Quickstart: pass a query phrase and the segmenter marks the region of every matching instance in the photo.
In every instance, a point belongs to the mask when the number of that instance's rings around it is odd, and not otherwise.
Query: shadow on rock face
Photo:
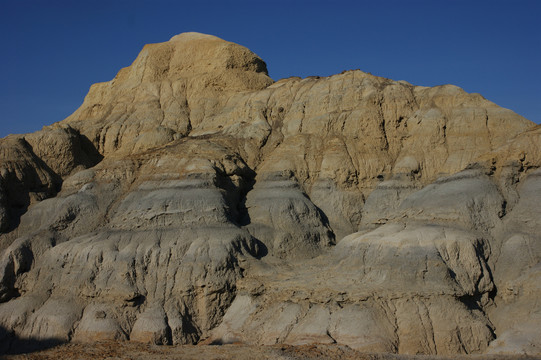
[[[9,355],[26,354],[48,349],[66,343],[65,340],[55,338],[37,339],[20,338],[0,325],[0,355],[4,355],[11,354]]]

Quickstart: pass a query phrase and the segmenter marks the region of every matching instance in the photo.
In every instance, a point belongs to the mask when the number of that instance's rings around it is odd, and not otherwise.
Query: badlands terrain
[[[64,120],[30,134],[8,136],[0,140],[0,352],[19,353],[66,343],[41,355],[61,358],[56,351],[99,351],[100,346],[83,344],[114,344],[111,351],[161,351],[233,351],[238,348],[292,358],[310,358],[319,351],[327,351],[322,357],[372,356],[400,360],[414,354],[455,356],[469,354],[540,355],[541,345],[541,126],[481,97],[451,85],[427,88],[354,70],[328,77],[270,79],[265,62],[246,48],[208,35],[184,32],[163,43],[146,45],[130,67],[121,69],[113,80],[93,85],[80,108]],[[178,348],[154,345],[196,345]]]

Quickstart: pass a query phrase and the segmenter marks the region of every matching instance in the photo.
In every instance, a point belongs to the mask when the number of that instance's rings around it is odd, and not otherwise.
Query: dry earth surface
[[[493,355],[441,356],[381,354],[374,353],[370,354],[358,352],[346,346],[317,344],[297,346],[284,345],[264,346],[253,346],[237,344],[219,345],[200,345],[162,346],[129,342],[99,342],[91,345],[87,344],[73,343],[59,346],[48,350],[27,354],[5,356],[1,359],[10,360],[55,360],[59,359],[72,360],[89,359],[102,360],[152,360],[156,359],[173,360],[250,360],[254,359],[269,360],[309,360],[313,359],[362,360],[508,360],[532,360],[540,358],[526,355]]]

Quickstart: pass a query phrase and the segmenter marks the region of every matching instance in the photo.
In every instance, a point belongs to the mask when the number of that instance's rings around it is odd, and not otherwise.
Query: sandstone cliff
[[[341,343],[365,351],[435,354],[480,353],[538,353],[541,345],[541,261],[541,127],[481,97],[450,85],[425,88],[352,70],[326,78],[289,78],[275,82],[268,76],[265,62],[245,48],[209,35],[184,33],[167,42],[145,46],[131,66],[120,70],[112,81],[93,85],[80,108],[71,116],[36,133],[0,139],[0,325],[8,330],[2,342],[5,349],[26,338],[82,341],[112,339],[166,344],[247,342],[253,344]]]

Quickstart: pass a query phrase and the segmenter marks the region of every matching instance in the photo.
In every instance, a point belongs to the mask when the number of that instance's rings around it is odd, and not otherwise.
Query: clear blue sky
[[[131,64],[144,44],[166,41],[175,34],[188,31],[208,33],[247,47],[266,60],[271,77],[276,80],[289,76],[330,75],[349,69],[358,69],[395,80],[405,80],[416,85],[429,86],[452,83],[470,92],[477,92],[501,106],[509,108],[535,122],[541,123],[541,0],[468,0],[441,0],[303,1],[299,0],[247,1],[211,1],[31,0],[0,0],[0,37],[2,49],[0,55],[0,137],[13,133],[32,132],[68,116],[80,105],[91,84],[112,79],[120,68]]]

